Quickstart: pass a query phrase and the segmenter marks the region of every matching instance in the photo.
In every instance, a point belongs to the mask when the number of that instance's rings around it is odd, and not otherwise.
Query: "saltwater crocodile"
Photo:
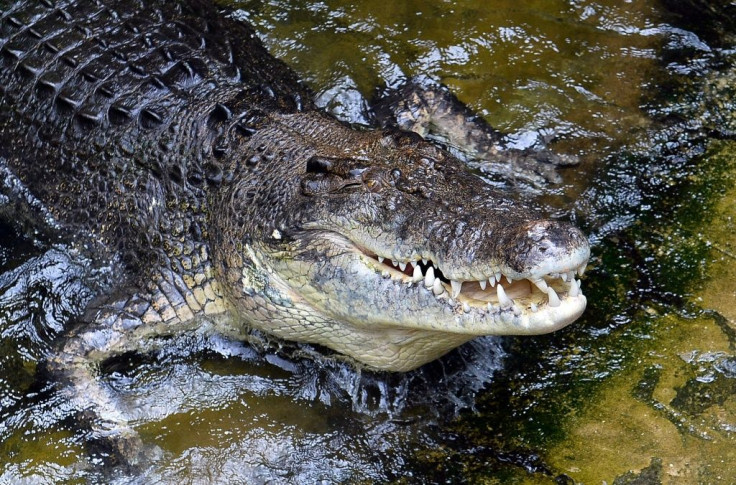
[[[566,223],[542,219],[531,209],[472,174],[456,158],[417,135],[396,129],[356,130],[315,109],[309,92],[290,69],[267,53],[250,27],[203,1],[124,0],[102,1],[41,0],[3,4],[0,29],[0,151],[4,195],[25,201],[24,219],[40,218],[75,249],[120,267],[120,287],[96,300],[50,359],[52,367],[65,372],[79,388],[88,386],[97,361],[125,352],[148,349],[153,338],[211,324],[213,329],[236,337],[251,327],[287,340],[320,344],[375,370],[407,371],[432,360],[477,335],[541,334],[564,327],[580,316],[587,304],[577,279],[587,264],[590,249],[582,232]]]

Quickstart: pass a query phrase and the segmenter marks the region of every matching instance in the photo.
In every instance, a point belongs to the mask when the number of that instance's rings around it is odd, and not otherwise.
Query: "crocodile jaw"
[[[278,258],[261,251],[258,258],[269,277],[269,298],[272,304],[278,300],[283,308],[268,318],[250,318],[252,325],[286,339],[322,344],[370,368],[391,371],[407,371],[433,360],[466,341],[480,335],[531,335],[551,332],[570,324],[583,313],[587,302],[576,276],[584,270],[589,254],[588,246],[582,247],[564,263],[570,268],[557,267],[555,272],[542,277],[534,273],[535,282],[521,278],[509,284],[506,276],[482,289],[479,282],[464,282],[458,294],[456,285],[437,277],[430,281],[430,265],[417,264],[423,275],[416,275],[410,265],[395,264],[367,253],[344,237],[334,233],[322,233],[319,238],[310,237],[309,251]],[[313,259],[315,252],[324,256],[319,262]]]

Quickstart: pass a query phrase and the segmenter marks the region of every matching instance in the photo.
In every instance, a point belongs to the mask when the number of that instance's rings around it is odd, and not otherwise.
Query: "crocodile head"
[[[235,218],[240,222],[221,227],[221,247],[230,248],[222,259],[226,291],[250,324],[287,339],[322,344],[374,368],[399,371],[416,368],[477,335],[543,334],[564,327],[579,317],[587,305],[577,277],[585,271],[590,249],[582,232],[568,224],[538,218],[532,210],[468,172],[460,161],[416,136],[402,133],[345,133],[345,150],[331,150],[328,156],[309,150],[291,153],[292,165],[277,178],[250,191],[256,195],[243,198],[246,182],[229,194],[222,219]]]

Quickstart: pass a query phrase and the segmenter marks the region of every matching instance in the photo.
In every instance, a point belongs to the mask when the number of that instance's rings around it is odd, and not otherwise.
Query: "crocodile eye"
[[[340,190],[344,192],[355,191],[356,189],[360,189],[362,185],[360,182],[348,182],[350,183],[345,183],[341,188]]]
[[[301,182],[302,194],[312,196],[321,194],[350,192],[361,188],[363,184],[358,180],[346,180],[336,176],[326,176],[321,174],[306,178]]]

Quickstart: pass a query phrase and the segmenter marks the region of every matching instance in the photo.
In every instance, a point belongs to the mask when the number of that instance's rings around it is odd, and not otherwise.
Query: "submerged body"
[[[196,327],[202,315],[221,319],[220,330],[236,336],[249,326],[284,339],[323,345],[377,370],[407,371],[432,360],[477,335],[542,334],[565,326],[581,315],[586,303],[575,278],[586,266],[590,250],[583,234],[568,224],[539,219],[533,211],[469,173],[460,161],[416,135],[392,129],[357,131],[318,111],[292,71],[266,52],[249,26],[219,14],[209,3],[123,0],[114,2],[20,2],[3,9],[0,36],[0,156],[5,192],[37,204],[49,224],[95,257],[118,262],[125,282],[111,295],[100,295],[54,360],[61,368],[82,367],[119,353],[146,348],[146,339]],[[82,371],[71,378],[79,383],[89,375]]]

